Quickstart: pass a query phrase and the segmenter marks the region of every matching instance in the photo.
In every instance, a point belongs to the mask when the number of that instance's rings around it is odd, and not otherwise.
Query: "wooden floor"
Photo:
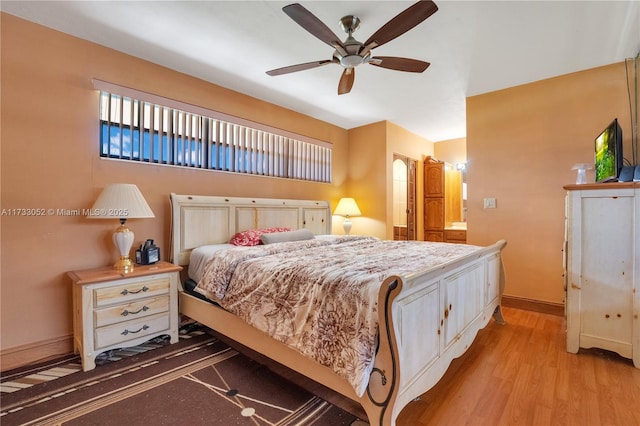
[[[529,425],[533,426],[554,425],[606,425],[625,426],[640,425],[640,369],[634,368],[631,361],[604,350],[580,350],[579,354],[566,353],[564,317],[510,308],[502,308],[507,324],[502,326],[492,321],[478,335],[466,354],[454,361],[440,382],[422,397],[411,403],[401,412],[397,422],[398,426],[447,425]]]

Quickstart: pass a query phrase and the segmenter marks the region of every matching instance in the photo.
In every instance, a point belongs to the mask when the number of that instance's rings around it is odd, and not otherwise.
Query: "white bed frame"
[[[500,310],[500,302],[504,284],[504,271],[500,253],[507,242],[502,240],[473,254],[428,270],[421,270],[407,276],[389,276],[381,287],[379,295],[379,345],[368,387],[363,396],[359,398],[350,384],[332,371],[263,333],[227,311],[182,291],[180,295],[180,310],[182,314],[324,385],[361,404],[371,425],[393,425],[402,408],[435,385],[444,374],[452,361],[466,351],[481,328],[485,327],[492,316],[500,323],[504,322]],[[226,243],[234,233],[244,230],[276,226],[311,229],[315,234],[331,234],[331,210],[328,202],[294,200],[177,195],[172,193],[172,262],[188,266],[191,249],[201,245]]]

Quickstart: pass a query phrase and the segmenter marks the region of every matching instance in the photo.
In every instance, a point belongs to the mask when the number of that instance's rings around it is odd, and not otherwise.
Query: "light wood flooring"
[[[529,425],[533,426],[556,425],[606,425],[625,426],[640,425],[640,369],[634,368],[632,362],[613,353],[598,349],[582,350],[577,354],[566,353],[565,317],[511,308],[502,308],[507,325],[500,325],[491,320],[488,326],[479,333],[467,353],[455,360],[437,385],[421,397],[404,408],[397,421],[397,426],[454,425]]]
[[[507,325],[500,325],[491,319],[487,327],[481,330],[466,353],[454,361],[438,384],[420,398],[404,407],[396,422],[397,426],[578,426],[600,425],[621,426],[640,426],[640,369],[634,368],[632,362],[613,353],[599,349],[581,350],[577,355],[566,352],[565,320],[562,316],[514,308],[502,307]],[[232,341],[227,342],[257,360],[270,366],[274,371],[332,403],[362,418],[367,417],[360,405]]]

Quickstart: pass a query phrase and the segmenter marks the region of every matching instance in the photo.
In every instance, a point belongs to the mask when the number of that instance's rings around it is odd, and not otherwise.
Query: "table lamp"
[[[335,215],[343,216],[345,217],[343,225],[345,231],[345,235],[349,235],[351,230],[352,224],[350,217],[360,216],[361,213],[356,202],[353,198],[341,198],[334,212]]]
[[[133,271],[134,265],[129,256],[134,239],[134,233],[129,230],[125,225],[126,219],[141,218],[154,218],[154,214],[136,185],[132,184],[111,184],[105,187],[94,204],[88,217],[92,219],[120,219],[120,225],[115,231],[113,235],[113,241],[119,252],[120,256],[118,261],[114,264],[114,268],[122,273],[128,273]]]

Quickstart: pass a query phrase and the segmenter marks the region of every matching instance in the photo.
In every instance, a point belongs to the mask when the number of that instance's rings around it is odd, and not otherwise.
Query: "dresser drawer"
[[[466,230],[445,230],[445,241],[466,242]]]
[[[170,318],[168,313],[145,317],[131,321],[124,322],[95,329],[95,347],[97,349],[117,344],[148,335],[157,334],[165,329],[169,335],[169,330]]]
[[[170,286],[170,282],[168,277],[161,277],[161,278],[146,280],[134,280],[121,285],[110,286],[94,289],[94,303],[96,307],[99,307],[111,304],[126,303],[130,301],[162,294],[168,294]]]
[[[95,327],[100,327],[124,321],[129,321],[138,318],[152,315],[168,311],[170,300],[168,293],[167,295],[137,300],[126,304],[120,304],[94,310],[94,321]]]
[[[444,233],[441,231],[425,231],[425,241],[436,242],[443,242],[444,240]]]

